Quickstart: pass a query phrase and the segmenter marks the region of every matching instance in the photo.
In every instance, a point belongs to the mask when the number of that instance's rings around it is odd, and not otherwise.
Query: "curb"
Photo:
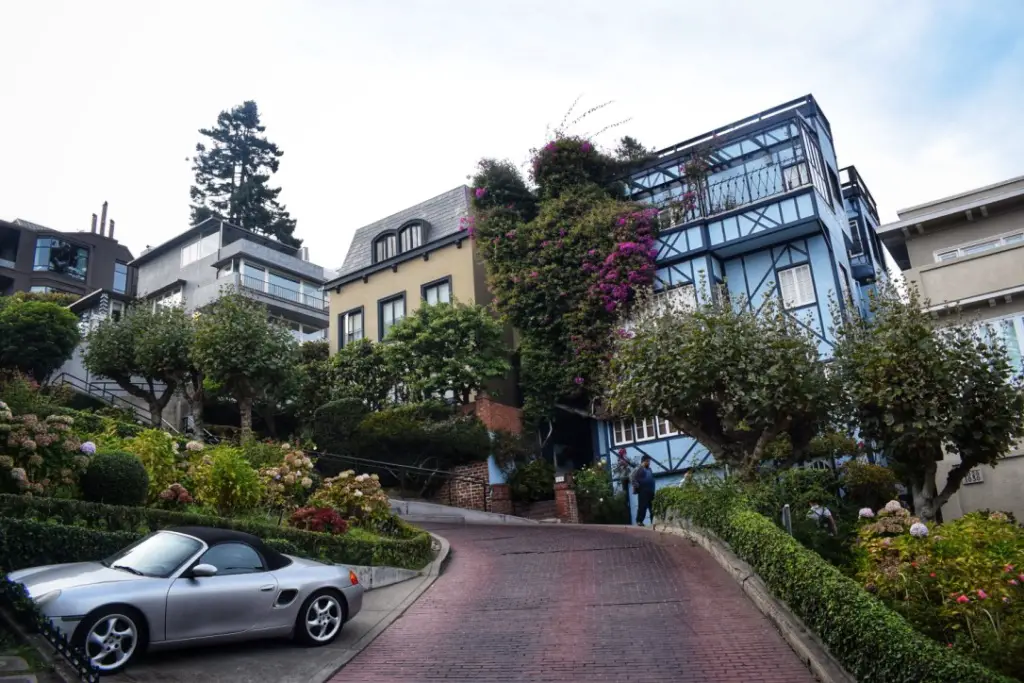
[[[750,565],[738,557],[726,543],[713,534],[698,528],[685,520],[664,522],[651,531],[680,536],[705,549],[734,579],[755,605],[774,625],[793,650],[821,683],[856,683],[856,679],[845,671],[816,635],[794,614],[786,604],[773,596],[768,588]]]
[[[335,661],[321,669],[310,679],[310,683],[325,683],[340,671],[357,655],[374,641],[382,632],[402,615],[433,583],[440,575],[450,553],[450,544],[446,539],[431,532],[432,537],[438,544],[438,551],[436,557],[428,567],[421,571],[421,584],[410,593],[399,605],[386,615],[371,629],[342,653]]]
[[[0,609],[0,619],[24,641],[36,650],[47,666],[51,668],[54,675],[65,683],[77,683],[81,680],[78,674],[56,651],[53,645],[41,635],[28,633],[19,622],[11,617],[6,610]]]

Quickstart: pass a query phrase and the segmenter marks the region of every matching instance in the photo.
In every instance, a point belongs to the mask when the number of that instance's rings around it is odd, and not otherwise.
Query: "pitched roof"
[[[429,225],[425,238],[425,244],[459,233],[460,218],[468,213],[470,208],[470,188],[465,185],[460,186],[380,220],[360,228],[355,233],[344,262],[337,274],[340,277],[373,265],[372,254],[372,245],[375,237],[384,232],[397,229],[406,223],[415,220],[422,220]]]

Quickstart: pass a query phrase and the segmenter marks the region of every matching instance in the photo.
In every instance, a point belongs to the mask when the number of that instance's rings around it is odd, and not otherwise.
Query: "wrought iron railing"
[[[258,277],[242,274],[240,278],[240,286],[245,289],[263,294],[271,298],[301,306],[319,312],[326,312],[328,308],[328,302],[320,293],[312,294],[296,289],[275,284]]]
[[[0,607],[27,632],[40,635],[52,645],[57,653],[73,667],[81,681],[88,683],[100,683],[100,673],[84,653],[71,645],[65,634],[55,627],[51,620],[44,616],[28,595],[23,585],[7,579],[4,572],[0,569]]]
[[[51,386],[60,385],[66,385],[108,405],[129,412],[133,420],[148,425],[153,425],[152,413],[147,409],[139,406],[127,400],[115,391],[124,391],[117,382],[95,380],[87,381],[70,373],[64,372],[52,378],[48,382]],[[175,433],[179,431],[165,419],[161,419],[161,427]]]

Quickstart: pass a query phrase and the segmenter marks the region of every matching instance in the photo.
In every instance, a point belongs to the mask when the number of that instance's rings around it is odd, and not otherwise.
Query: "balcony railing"
[[[685,202],[682,197],[661,203],[662,210],[659,215],[659,228],[663,230],[703,218],[709,218],[778,195],[811,185],[810,173],[806,161],[785,167],[775,164],[756,169],[743,174],[711,182],[705,182],[693,190],[692,199]]]
[[[242,274],[240,278],[240,286],[245,289],[263,294],[270,298],[304,307],[322,313],[326,313],[328,309],[328,302],[322,295],[303,292],[297,289],[274,284],[258,277]]]
[[[0,267],[4,267],[14,269],[16,265],[14,261],[4,258],[0,257]]]

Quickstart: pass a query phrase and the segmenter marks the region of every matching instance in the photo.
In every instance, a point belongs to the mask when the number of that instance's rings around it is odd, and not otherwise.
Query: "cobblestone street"
[[[631,529],[572,526],[541,525],[537,526],[430,526],[450,541],[454,555],[445,573],[405,614],[335,676],[334,682],[382,683],[424,681],[630,681],[688,683],[810,683],[815,680],[779,634],[707,553],[678,537]]]

